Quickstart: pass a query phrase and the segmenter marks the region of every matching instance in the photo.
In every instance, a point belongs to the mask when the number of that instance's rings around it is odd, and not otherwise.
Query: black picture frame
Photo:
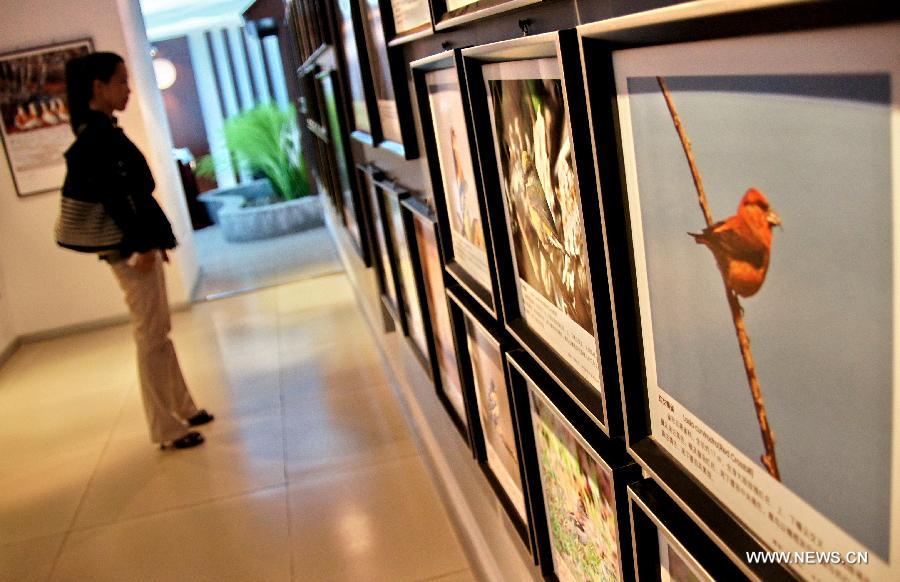
[[[520,436],[520,427],[518,411],[525,395],[521,390],[514,391],[510,383],[505,363],[506,354],[512,346],[500,327],[486,316],[477,304],[456,288],[451,288],[447,293],[453,326],[468,415],[473,453],[482,470],[510,521],[529,552],[533,551],[530,521],[530,514]],[[499,390],[504,391],[496,400],[497,409],[503,409],[502,400],[504,396],[509,409],[509,426],[505,428],[513,433],[506,438],[516,448],[511,454],[507,449],[507,455],[514,457],[517,466],[514,474],[503,475],[496,465],[502,465],[501,456],[488,441],[488,430],[484,425],[488,405],[479,384],[479,373],[475,368],[481,366],[487,367],[493,363],[493,372],[501,375]],[[481,356],[473,355],[471,345],[476,334],[489,344],[492,351],[496,351],[496,362],[481,362]],[[508,442],[501,445],[508,447]]]
[[[0,54],[0,66],[4,67],[0,82],[0,137],[12,183],[19,198],[57,191],[62,188],[66,173],[66,166],[63,154],[73,141],[72,131],[69,120],[68,96],[65,87],[65,65],[68,60],[94,52],[93,38],[79,38],[73,40],[17,50]]]
[[[330,49],[326,46],[322,46],[297,71],[299,94],[299,102],[306,129],[311,135],[311,139],[314,149],[313,153],[317,162],[312,170],[318,190],[323,193],[338,222],[343,223],[344,217],[343,198],[337,171],[338,166],[335,157],[328,128],[322,123],[323,117],[324,103],[316,76],[323,70],[318,61],[321,57],[327,64]]]
[[[408,241],[407,225],[403,216],[403,202],[412,196],[411,192],[396,182],[382,176],[374,180],[374,186],[379,195],[379,211],[383,212],[381,219],[385,229],[385,237],[393,253],[395,282],[397,293],[397,308],[400,312],[400,319],[403,332],[417,358],[427,371],[430,367],[427,345],[427,332],[420,308],[419,285]]]
[[[321,99],[316,84],[316,75],[322,70],[318,63],[318,58],[328,47],[323,47],[322,51],[318,51],[306,62],[297,69],[298,101],[298,110],[307,121],[307,127],[311,122],[318,126],[322,126]],[[310,131],[317,135],[323,132],[309,127]]]
[[[411,161],[418,157],[418,143],[412,114],[407,75],[402,46],[389,46],[387,40],[394,35],[394,25],[390,2],[386,0],[350,0],[360,3],[360,16],[369,56],[370,88],[372,92],[372,101],[379,120],[380,140],[372,144],[378,147]]]
[[[440,247],[442,243],[437,219],[433,209],[417,197],[412,196],[402,200],[402,210],[413,264],[419,289],[420,307],[427,331],[431,376],[437,396],[465,442],[471,449],[471,440],[461,372],[456,347],[455,332],[448,305]]]
[[[384,178],[384,172],[373,164],[357,164],[358,177],[365,195],[366,214],[368,222],[369,242],[372,252],[377,284],[382,311],[385,316],[385,326],[387,331],[393,331],[397,329],[405,330],[405,325],[402,320],[403,314],[401,309],[395,253],[388,234],[382,198],[384,194],[376,184]]]
[[[682,579],[669,573],[673,570],[687,572],[702,582],[711,582],[715,580],[744,581],[750,580],[665,493],[653,480],[646,479],[630,485],[627,489],[635,571],[637,579],[653,582],[665,582]],[[663,580],[662,570],[670,574],[667,580]]]
[[[392,47],[424,38],[433,34],[434,30],[431,18],[431,8],[429,0],[406,0],[407,2],[414,3],[421,9],[423,8],[427,16],[427,20],[411,27],[403,27],[398,23],[397,12],[398,14],[397,4],[404,2],[404,0],[384,0],[390,9],[392,17],[391,26],[391,34],[387,35],[388,42],[388,46]]]
[[[532,531],[535,547],[534,556],[546,581],[559,581],[554,560],[553,519],[584,521],[588,517],[586,501],[582,503],[584,515],[578,515],[579,509],[554,516],[548,506],[548,496],[541,468],[541,454],[536,434],[546,430],[547,423],[540,420],[542,411],[557,423],[557,428],[566,432],[571,445],[579,448],[587,461],[592,462],[608,481],[609,491],[603,491],[600,482],[592,482],[582,469],[581,474],[594,496],[606,494],[608,509],[615,514],[607,525],[615,525],[618,559],[614,560],[618,577],[610,579],[633,580],[633,569],[627,487],[641,478],[640,467],[629,458],[620,440],[607,437],[593,419],[574,403],[563,388],[524,350],[511,350],[505,358],[510,384],[517,393],[524,393],[527,397],[520,411],[520,435],[531,514]],[[577,455],[573,459],[580,466]],[[556,527],[559,532],[567,527]]]
[[[615,437],[623,434],[618,346],[605,253],[605,225],[598,205],[590,135],[583,121],[587,116],[577,35],[573,29],[464,49],[462,53],[485,191],[504,194],[486,198],[491,217],[502,216],[503,220],[492,220],[491,227],[505,321],[508,330],[594,421],[606,435]],[[590,312],[582,311],[582,319],[595,327],[593,337],[584,327],[521,280],[518,275],[510,206],[500,172],[491,112],[483,68],[496,63],[547,65],[556,69],[561,87],[562,105],[566,111],[564,122],[571,133],[571,170],[575,185],[571,204],[577,205],[576,215],[567,220],[580,222],[580,228],[573,231],[583,236],[582,280],[582,292],[568,290],[569,297],[575,300],[589,294]],[[558,321],[559,339],[554,340],[527,323],[523,300],[539,306],[534,310]],[[555,265],[546,270],[552,280]],[[544,202],[527,202],[536,208]],[[580,347],[569,346],[575,341]]]
[[[362,209],[361,196],[352,172],[353,160],[346,123],[340,104],[342,103],[341,87],[336,69],[330,66],[315,74],[318,92],[321,100],[319,105],[322,116],[322,129],[327,130],[328,142],[333,155],[335,186],[340,194],[339,198],[342,221],[348,233],[354,249],[366,267],[371,265],[372,259],[368,244],[367,225]]]
[[[610,269],[614,288],[617,327],[621,348],[622,392],[627,421],[625,426],[628,451],[657,485],[747,578],[770,580],[791,580],[802,574],[774,564],[748,564],[746,554],[777,549],[814,549],[803,538],[804,523],[792,517],[781,520],[779,509],[767,505],[767,492],[761,510],[774,523],[778,518],[780,535],[777,545],[765,541],[760,532],[749,526],[746,515],[728,509],[710,487],[713,478],[696,478],[668,452],[651,428],[651,396],[646,362],[645,335],[649,333],[639,297],[634,228],[630,216],[636,210],[630,205],[621,113],[616,104],[619,97],[613,56],[617,51],[682,43],[743,39],[749,41],[796,32],[832,31],[857,25],[896,21],[899,11],[882,3],[817,2],[809,3],[794,2],[776,6],[735,9],[724,4],[682,7],[577,27],[584,58],[584,81],[589,103],[591,132],[598,169],[597,177],[603,211],[606,217]],[[717,479],[726,469],[720,464],[710,469]],[[765,470],[753,465],[752,474],[768,477]],[[859,550],[830,545],[816,550]],[[713,448],[727,440],[712,434]],[[679,404],[675,404],[679,423],[683,423]],[[751,484],[755,489],[757,477],[752,477]],[[757,50],[754,59],[763,57]],[[673,404],[660,401],[667,408]]]
[[[471,0],[464,2],[449,0],[431,0],[433,22],[436,31],[444,31],[461,25],[470,22],[527,6],[542,1],[540,0]]]
[[[414,282],[414,292],[410,293],[408,303],[408,317],[415,317],[422,322],[422,340],[424,345],[420,345],[413,337],[412,333],[408,336],[412,351],[434,384],[440,383],[442,374],[438,367],[432,322],[432,315],[430,311],[425,268],[416,230],[427,226],[430,230],[433,225],[433,212],[426,202],[413,194],[400,200],[400,212],[411,276],[407,278]]]
[[[377,249],[378,258],[375,262],[382,307],[391,320],[393,329],[400,329],[405,336],[408,331],[403,293],[403,283],[400,278],[397,250],[398,239],[394,229],[394,220],[390,213],[387,198],[401,194],[408,197],[408,193],[386,177],[380,168],[372,164],[358,164],[357,169],[367,195],[366,200],[370,221],[370,241],[373,249]]]
[[[367,145],[374,146],[382,140],[382,134],[372,77],[363,19],[359,0],[342,0],[329,3],[335,28],[333,35],[335,48],[339,55],[340,67],[346,92],[349,98],[346,103],[351,139]]]
[[[497,205],[489,205],[485,200],[480,163],[470,111],[468,91],[466,85],[461,50],[457,49],[421,59],[410,64],[415,90],[417,105],[423,130],[425,153],[430,175],[434,203],[443,242],[443,258],[448,274],[490,313],[497,320],[502,319],[502,305],[490,224],[502,220],[502,215],[493,217],[488,214],[498,209]],[[430,79],[435,74],[447,75],[448,71],[455,71],[455,81],[458,85],[465,130],[463,134],[467,151],[458,163],[471,166],[471,184],[481,226],[479,230],[484,246],[485,264],[488,285],[483,281],[485,273],[473,274],[474,265],[468,269],[457,259],[444,172],[442,168],[439,139],[435,126],[435,117],[432,113]],[[477,250],[476,245],[461,240],[460,244]],[[474,257],[467,262],[475,262]]]

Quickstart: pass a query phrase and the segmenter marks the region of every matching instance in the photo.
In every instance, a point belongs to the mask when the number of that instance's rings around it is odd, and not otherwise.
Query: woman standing
[[[188,428],[211,422],[214,416],[197,408],[186,386],[169,333],[171,324],[162,262],[168,262],[167,251],[177,245],[170,223],[152,195],[155,184],[145,158],[117,125],[113,112],[124,110],[130,94],[127,71],[123,59],[115,53],[97,52],[71,60],[65,67],[70,121],[76,140],[66,153],[67,174],[63,188],[62,207],[57,229],[57,240],[60,245],[77,251],[95,253],[110,265],[123,291],[132,319],[143,403],[152,441],[164,448],[190,448],[204,443],[203,435]]]

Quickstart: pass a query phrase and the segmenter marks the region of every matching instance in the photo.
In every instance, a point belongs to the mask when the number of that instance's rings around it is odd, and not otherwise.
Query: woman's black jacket
[[[86,124],[79,132],[75,142],[66,152],[67,174],[63,188],[64,196],[88,202],[99,202],[124,234],[120,247],[113,249],[125,257],[134,252],[145,252],[155,249],[172,249],[177,243],[169,221],[152,195],[155,183],[148,165],[143,155],[111,118],[101,112],[91,111]]]

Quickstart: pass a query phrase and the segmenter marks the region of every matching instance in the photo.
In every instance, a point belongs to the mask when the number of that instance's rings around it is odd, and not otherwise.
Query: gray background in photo
[[[715,221],[732,216],[748,187],[760,189],[783,220],[784,230],[775,228],[769,274],[759,293],[741,301],[774,438],[783,484],[886,560],[889,544],[892,383],[892,248],[889,78],[885,75],[668,77],[667,82],[693,148]],[[686,159],[655,78],[628,79],[659,380],[660,386],[758,464],[763,446],[721,278],[711,252],[687,235],[705,227]]]

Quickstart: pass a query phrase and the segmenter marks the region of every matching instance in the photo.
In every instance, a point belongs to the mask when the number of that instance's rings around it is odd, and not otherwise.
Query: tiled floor
[[[348,580],[359,581],[474,580],[473,575],[404,420],[346,279],[338,274],[196,305],[191,311],[175,314],[173,337],[197,403],[215,412],[217,420],[203,429],[208,443],[191,451],[163,452],[149,444],[137,388],[129,329],[124,326],[23,346],[0,370],[0,581],[231,581]]]
[[[214,297],[245,290],[272,286],[320,275],[339,272],[341,267],[336,249],[328,231],[324,226],[306,231],[258,241],[230,242],[225,240],[220,227],[212,226],[193,232],[194,242],[203,274],[195,291],[196,298]]]

